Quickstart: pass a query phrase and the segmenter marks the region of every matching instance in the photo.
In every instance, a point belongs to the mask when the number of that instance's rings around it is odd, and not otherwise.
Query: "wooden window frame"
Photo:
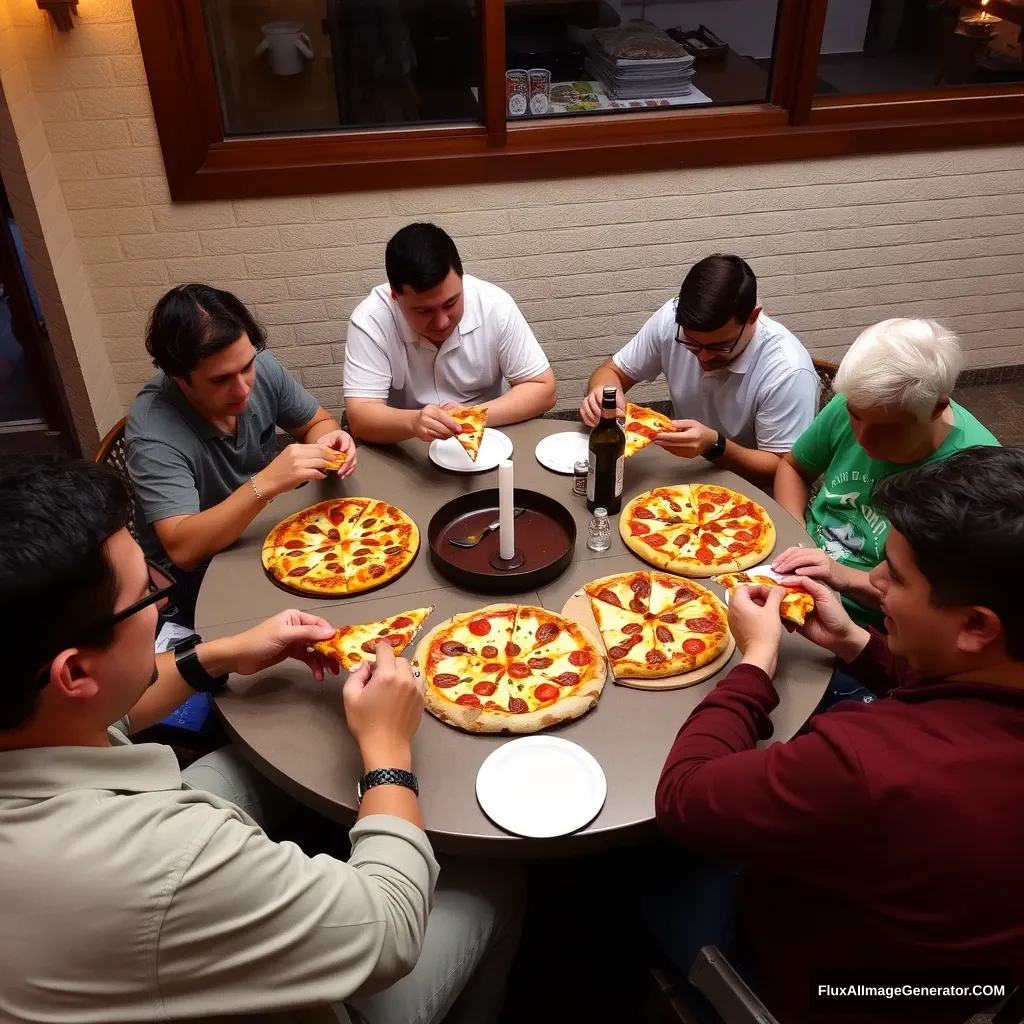
[[[1024,85],[948,88],[924,92],[814,97],[827,0],[779,0],[775,57],[768,102],[708,108],[582,116],[507,123],[505,115],[505,0],[477,0],[481,4],[483,124],[261,137],[226,137],[200,0],[132,0],[171,193],[175,201],[262,197],[567,177],[664,169],[1024,141]],[[990,0],[993,13],[1003,0]]]

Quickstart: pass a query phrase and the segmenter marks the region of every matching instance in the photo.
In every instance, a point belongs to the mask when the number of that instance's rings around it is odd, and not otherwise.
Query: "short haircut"
[[[113,613],[118,588],[116,575],[104,551],[107,540],[126,525],[129,499],[125,485],[113,470],[81,460],[50,456],[10,456],[0,459],[0,646],[4,652],[4,666],[0,678],[0,733],[19,727],[33,716],[39,691],[35,681],[56,655],[88,637],[95,646],[104,647],[112,641],[113,629],[92,633],[94,625]]]
[[[1009,657],[1024,662],[1024,607],[1019,594],[1020,581],[1024,576],[1024,450],[981,446],[961,450],[947,459],[889,476],[876,486],[872,502],[907,540],[916,564],[930,585],[932,604],[938,607],[977,605],[991,610],[1001,621]]]
[[[454,240],[441,228],[431,223],[413,223],[399,230],[388,242],[385,253],[385,267],[389,284],[396,293],[401,293],[406,285],[416,292],[428,291],[442,283],[453,269],[460,278],[464,275],[462,263]]]
[[[702,259],[691,267],[682,284],[676,311],[676,322],[686,330],[705,332],[718,330],[734,320],[739,323],[747,323],[757,304],[757,280],[750,266],[740,256],[715,254]]]
[[[950,397],[963,363],[963,354],[958,337],[933,320],[895,318],[880,322],[862,332],[843,357],[834,381],[834,391],[845,395],[849,403],[859,408],[874,406],[894,406],[904,409],[923,421],[931,416],[939,402]]]
[[[234,294],[205,285],[193,283],[172,289],[161,298],[152,311],[146,333],[145,346],[155,365],[169,375],[188,380],[191,373],[202,360],[225,349],[246,333],[258,353],[266,348],[266,334],[255,318]]]

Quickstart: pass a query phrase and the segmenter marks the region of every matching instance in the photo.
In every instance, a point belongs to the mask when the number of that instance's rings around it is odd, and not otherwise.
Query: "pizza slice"
[[[324,468],[325,471],[336,471],[341,469],[347,460],[348,456],[348,452],[337,452],[331,462],[327,464]]]
[[[487,416],[487,410],[483,407],[474,407],[454,409],[449,411],[449,415],[461,428],[461,433],[456,435],[460,443],[464,447],[472,462],[476,461],[483,438]]]
[[[804,625],[807,615],[814,609],[814,598],[805,591],[794,587],[785,586],[786,595],[782,601],[780,612],[782,618],[798,625]],[[778,581],[768,576],[743,572],[735,572],[714,577],[714,581],[724,587],[731,595],[739,587],[747,585],[761,585],[767,587],[782,587]]]
[[[365,624],[340,626],[332,638],[311,645],[312,649],[332,659],[342,668],[351,671],[375,654],[377,644],[383,640],[391,646],[396,656],[401,655],[435,607],[430,606],[412,610],[390,618]]]
[[[649,408],[630,403],[626,403],[625,427],[626,441],[624,456],[628,458],[648,445],[660,433],[674,431],[672,421],[667,417]]]
[[[584,589],[590,599],[599,627],[601,623],[601,607],[614,608],[627,610],[642,617],[648,612],[651,589],[651,573],[642,571],[637,571],[595,581],[587,585]]]

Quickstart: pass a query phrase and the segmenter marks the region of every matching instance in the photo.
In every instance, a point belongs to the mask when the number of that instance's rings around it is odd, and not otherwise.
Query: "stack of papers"
[[[604,84],[609,94],[618,99],[680,97],[688,94],[692,87],[694,57],[681,45],[672,40],[664,31],[646,21],[631,21],[614,28],[595,29],[588,47],[587,70]]]

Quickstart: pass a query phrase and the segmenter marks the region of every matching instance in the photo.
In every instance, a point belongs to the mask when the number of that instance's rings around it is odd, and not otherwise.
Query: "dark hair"
[[[225,349],[246,333],[258,353],[266,348],[266,333],[236,295],[206,285],[193,283],[174,288],[163,296],[153,309],[147,328],[145,346],[155,365],[170,376],[187,379],[200,361]]]
[[[0,675],[0,733],[25,724],[34,713],[38,691],[36,683],[41,669],[61,651],[89,633],[92,626],[114,612],[118,580],[103,548],[108,539],[126,525],[129,497],[123,482],[110,468],[64,457],[19,455],[0,458],[0,648],[4,653],[4,665]],[[113,628],[94,634],[94,643],[101,648],[112,642]]]
[[[930,585],[932,603],[939,607],[978,605],[991,610],[1001,620],[1009,657],[1024,661],[1024,606],[1018,592],[1024,574],[1024,451],[1014,448],[978,446],[965,449],[943,460],[885,478],[876,487],[872,502],[907,540],[916,564]]]
[[[743,324],[747,322],[757,304],[757,280],[749,265],[738,256],[715,254],[700,260],[690,269],[681,286],[676,314],[676,323],[688,330],[707,332],[718,330],[733,320]]]
[[[441,228],[431,223],[413,223],[399,230],[388,242],[385,253],[385,265],[388,281],[394,291],[399,294],[406,285],[418,292],[427,291],[441,284],[452,269],[460,278],[464,275],[461,260],[453,239]]]

